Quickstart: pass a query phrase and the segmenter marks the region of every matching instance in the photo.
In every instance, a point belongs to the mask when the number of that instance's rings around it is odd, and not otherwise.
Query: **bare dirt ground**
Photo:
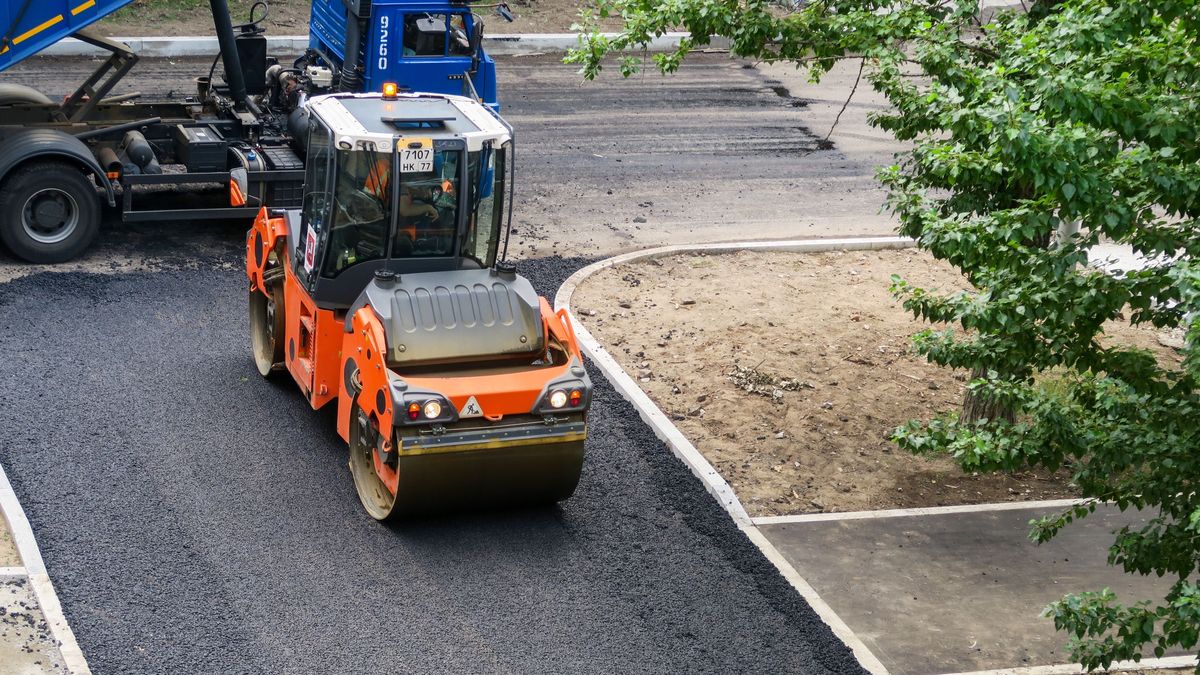
[[[0,567],[14,566],[18,566],[22,563],[17,553],[16,547],[6,521],[0,516]]]
[[[572,310],[731,484],[752,516],[1052,499],[1076,496],[1067,473],[1026,472],[1009,475],[964,475],[948,457],[918,457],[899,450],[888,439],[894,428],[909,419],[929,419],[961,404],[966,375],[932,365],[912,353],[908,337],[922,328],[888,293],[889,277],[894,273],[928,288],[958,290],[966,283],[951,267],[915,250],[810,254],[750,253],[681,256],[611,268],[591,277],[574,295]],[[1167,355],[1151,331],[1115,326],[1110,337]]]
[[[205,0],[138,0],[99,24],[103,32],[109,35],[127,37],[185,35],[209,35],[213,33],[209,3]],[[570,26],[577,21],[580,9],[589,3],[578,0],[509,0],[509,6],[515,17],[512,23],[506,22],[491,9],[480,8],[475,12],[484,17],[487,32],[491,34],[530,33],[555,33],[570,32]],[[264,25],[272,35],[306,34],[312,0],[271,0],[269,15]],[[254,0],[229,0],[233,23],[241,23],[247,20]]]

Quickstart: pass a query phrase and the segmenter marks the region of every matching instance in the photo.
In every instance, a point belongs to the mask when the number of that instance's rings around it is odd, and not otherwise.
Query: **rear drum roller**
[[[350,452],[349,465],[357,493],[364,508],[376,520],[385,521],[395,514],[396,499],[383,482],[375,469],[374,456],[378,433],[371,421],[356,404],[351,411],[349,448]]]
[[[61,263],[79,256],[91,245],[99,231],[101,211],[96,185],[76,166],[62,162],[41,160],[31,163],[13,173],[0,188],[0,239],[17,256],[32,263],[45,264]]]
[[[263,377],[270,377],[284,368],[285,317],[282,281],[269,270],[264,276],[264,281],[269,293],[265,294],[252,287],[249,292],[249,311],[252,351],[257,369]],[[281,272],[281,268],[273,268]]]

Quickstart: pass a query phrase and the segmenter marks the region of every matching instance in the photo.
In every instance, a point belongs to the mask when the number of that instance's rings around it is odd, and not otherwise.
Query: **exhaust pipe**
[[[351,93],[359,91],[362,85],[362,78],[359,72],[360,67],[362,44],[362,36],[365,22],[357,17],[353,11],[347,9],[346,20],[345,49],[343,64],[339,79],[338,91]]]
[[[244,76],[235,42],[236,38],[234,33],[227,0],[210,0],[210,5],[224,69],[226,81],[230,88],[230,93],[233,100],[239,107],[246,108],[248,103],[247,91]]]

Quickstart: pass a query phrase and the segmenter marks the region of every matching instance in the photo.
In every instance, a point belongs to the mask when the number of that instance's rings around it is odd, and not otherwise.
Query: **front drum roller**
[[[257,369],[263,377],[270,377],[284,368],[284,343],[285,339],[284,308],[282,269],[276,266],[264,273],[264,281],[268,294],[251,287],[249,294],[249,312],[252,352]]]
[[[584,441],[551,442],[467,451],[404,455],[393,458],[399,478],[397,494],[392,494],[376,472],[374,458],[379,436],[372,423],[356,405],[351,413],[349,465],[360,500],[369,514],[380,521],[407,516],[552,504],[567,499],[574,493],[581,475],[584,453]]]

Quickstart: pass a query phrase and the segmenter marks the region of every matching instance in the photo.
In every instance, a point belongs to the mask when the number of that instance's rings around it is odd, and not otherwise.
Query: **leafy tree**
[[[893,290],[916,316],[955,328],[924,331],[913,338],[916,349],[933,362],[974,372],[969,391],[989,409],[901,426],[894,440],[917,453],[949,453],[969,472],[1069,467],[1087,503],[1033,523],[1031,538],[1042,543],[1104,501],[1149,514],[1144,526],[1121,529],[1109,551],[1109,562],[1130,573],[1166,575],[1174,582],[1161,602],[1122,606],[1108,590],[1068,596],[1045,610],[1059,629],[1070,632],[1072,655],[1090,669],[1174,647],[1194,648],[1200,629],[1200,493],[1200,249],[1200,10],[1194,0],[1034,2],[1026,12],[1001,12],[985,23],[972,0],[817,0],[791,11],[761,0],[600,0],[571,59],[594,78],[612,53],[623,74],[637,72],[648,40],[676,27],[692,33],[678,50],[652,57],[664,73],[677,69],[689,51],[720,35],[729,39],[733,55],[806,66],[816,80],[841,58],[860,59],[868,80],[894,107],[870,120],[913,146],[896,164],[879,171],[903,234],[961,270],[975,290],[942,295],[894,278]],[[1164,359],[1109,339],[1104,328],[1115,321],[1186,330],[1181,359]],[[1145,268],[1114,273],[1088,266],[1089,250],[1106,241],[1127,244],[1152,262]],[[615,16],[625,23],[620,36],[609,39],[595,31],[596,19]]]

